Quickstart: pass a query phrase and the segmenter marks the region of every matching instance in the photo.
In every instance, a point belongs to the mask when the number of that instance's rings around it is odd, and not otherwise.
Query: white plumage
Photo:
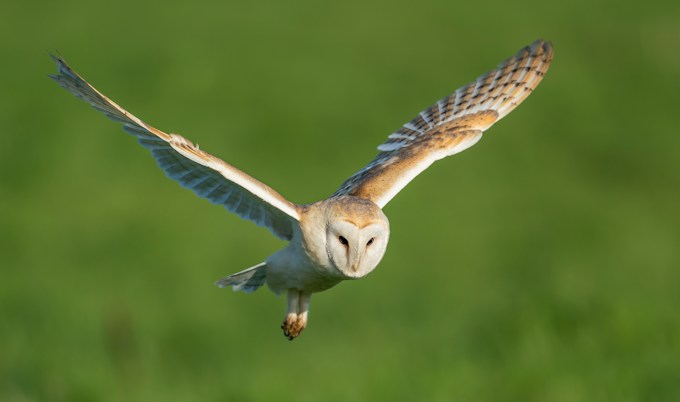
[[[495,69],[440,100],[393,133],[378,148],[380,152],[373,161],[346,180],[330,198],[307,205],[294,204],[269,187],[229,164],[203,151],[182,136],[163,132],[145,123],[103,95],[72,70],[61,57],[53,57],[57,64],[58,74],[50,76],[59,84],[115,121],[122,123],[126,131],[136,137],[141,145],[147,148],[167,175],[200,196],[268,229],[279,238],[289,241],[289,245],[257,265],[217,281],[218,286],[246,292],[253,292],[266,283],[274,293],[288,292],[288,311],[282,326],[285,336],[293,340],[306,327],[311,294],[325,290],[344,280],[363,278],[376,267],[385,253],[389,237],[389,222],[381,209],[416,176],[436,161],[469,148],[481,139],[483,132],[523,101],[541,81],[551,62],[553,51],[550,43],[538,40],[501,64]]]

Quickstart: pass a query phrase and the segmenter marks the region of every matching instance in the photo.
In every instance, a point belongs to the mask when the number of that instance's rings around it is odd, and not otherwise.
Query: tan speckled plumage
[[[474,81],[463,86],[421,113],[389,136],[387,141],[378,147],[381,153],[365,167],[346,180],[334,195],[350,194],[368,198],[382,207],[412,179],[438,159],[460,152],[477,142],[481,137],[482,133],[510,112],[524,100],[542,80],[552,60],[553,50],[549,42],[537,40],[500,64],[497,68],[479,77]]]
[[[180,135],[166,133],[145,123],[103,95],[72,70],[61,57],[53,57],[57,64],[58,74],[50,76],[63,87],[112,119],[123,124],[125,130],[136,137],[141,145],[149,149],[165,173],[200,196],[264,227],[280,238],[289,241],[288,246],[268,258],[262,263],[219,280],[217,285],[247,292],[254,291],[266,283],[274,293],[288,292],[288,312],[282,326],[285,336],[292,340],[306,327],[311,294],[325,290],[344,280],[361,278],[369,274],[378,264],[384,255],[389,238],[389,222],[381,209],[411,180],[435,161],[462,151],[475,144],[486,130],[511,111],[529,95],[542,79],[552,60],[553,51],[550,43],[538,40],[492,70],[439,101],[389,136],[387,141],[378,147],[380,153],[365,167],[347,179],[330,198],[308,205],[294,204],[269,187],[222,160],[200,149]]]

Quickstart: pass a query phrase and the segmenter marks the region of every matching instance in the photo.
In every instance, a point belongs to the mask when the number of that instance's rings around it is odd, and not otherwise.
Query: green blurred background
[[[305,2],[69,1],[57,2],[14,2],[2,5],[0,40],[3,56],[0,101],[0,401],[671,401],[680,399],[680,142],[677,108],[680,101],[680,3],[676,1],[623,2],[619,1],[383,1]],[[110,97],[155,126],[184,135],[302,204],[329,196],[345,178],[369,161],[387,135],[422,110],[539,37],[553,40],[556,58],[544,81],[520,108],[491,129],[479,145],[424,172],[385,208],[393,229],[389,250],[379,268],[365,280],[344,283],[313,298],[310,325],[301,338],[289,343],[279,330],[286,302],[266,290],[247,295],[213,287],[216,279],[259,262],[284,245],[264,230],[198,198],[164,176],[148,153],[118,127],[46,78],[55,68],[47,52],[58,49],[76,70]]]

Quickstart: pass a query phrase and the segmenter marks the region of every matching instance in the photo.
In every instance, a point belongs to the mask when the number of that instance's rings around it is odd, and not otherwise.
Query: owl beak
[[[361,258],[361,254],[359,252],[359,244],[357,240],[356,242],[352,243],[351,247],[349,249],[349,261],[351,261],[351,263],[350,267],[352,271],[355,275],[360,267]]]
[[[352,271],[356,273],[357,270],[359,265],[359,261],[355,261],[352,265],[351,267]]]
[[[361,258],[357,255],[355,255],[351,266],[352,272],[357,273],[358,270],[360,266]]]

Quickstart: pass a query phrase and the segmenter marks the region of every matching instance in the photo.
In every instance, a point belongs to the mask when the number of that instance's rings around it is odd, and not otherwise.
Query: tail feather
[[[242,291],[246,293],[250,293],[253,292],[266,283],[266,269],[267,267],[266,262],[264,262],[240,272],[230,275],[215,282],[215,285],[221,288],[232,286],[233,291]]]

